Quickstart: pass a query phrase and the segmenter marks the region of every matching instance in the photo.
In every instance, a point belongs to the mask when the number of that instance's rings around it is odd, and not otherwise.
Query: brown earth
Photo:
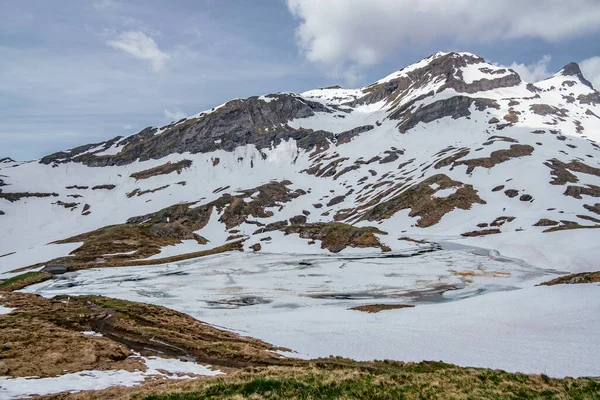
[[[396,309],[409,308],[414,308],[414,305],[396,304],[374,304],[370,305],[366,305],[349,308],[349,310],[353,310],[365,312],[370,313],[377,313],[381,311]]]
[[[321,240],[321,248],[326,249],[334,253],[339,252],[347,247],[362,248],[379,248],[383,251],[391,251],[388,247],[381,244],[375,234],[380,234],[385,235],[386,233],[374,227],[359,227],[337,222],[331,222],[327,223],[297,224],[286,227],[284,231],[286,235],[293,234],[298,234],[301,238],[308,239],[312,241]]]

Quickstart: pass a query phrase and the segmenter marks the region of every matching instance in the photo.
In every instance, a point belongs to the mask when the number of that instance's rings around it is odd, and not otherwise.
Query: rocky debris
[[[544,227],[549,226],[555,226],[559,225],[559,222],[551,220],[544,218],[542,218],[536,223],[532,226],[540,226]]]
[[[82,186],[76,185],[72,185],[70,186],[66,186],[66,189],[70,189],[85,190],[89,188],[89,186]]]
[[[86,216],[87,215],[91,214],[91,211],[89,211],[91,207],[89,204],[85,204],[82,210],[82,215]]]
[[[496,165],[511,160],[509,159],[532,155],[534,149],[533,147],[529,145],[512,144],[509,149],[503,150],[497,150],[491,153],[489,157],[455,161],[453,165],[455,167],[461,165],[467,165],[467,169],[466,173],[470,175],[476,167],[491,168]]]
[[[519,200],[525,202],[530,202],[534,199],[533,198],[532,196],[528,194],[523,194],[525,195],[520,196]]]
[[[5,212],[1,210],[0,211],[0,215],[5,215]]]
[[[501,233],[500,229],[483,229],[483,230],[467,232],[466,233],[462,233],[461,236],[466,237],[472,237],[483,236],[493,234],[497,234]]]
[[[470,185],[451,180],[447,175],[437,174],[417,184],[411,186],[400,194],[376,205],[364,213],[360,220],[377,221],[389,218],[397,212],[404,209],[411,209],[409,217],[420,217],[416,225],[420,227],[428,227],[437,223],[446,214],[457,208],[467,210],[474,204],[487,204],[477,195],[477,191]],[[437,190],[456,188],[455,192],[446,197],[433,197]],[[436,189],[431,188],[433,184],[437,185]]]
[[[255,244],[248,247],[254,251],[252,252],[257,252],[261,250],[262,246],[258,243]]]
[[[545,116],[551,115],[564,118],[568,116],[568,110],[559,108],[545,104],[531,104],[529,110],[538,115]]]
[[[552,159],[543,164],[552,169],[551,174],[554,178],[550,183],[554,185],[563,185],[567,183],[577,183],[579,180],[575,175],[569,172],[570,171],[592,175],[600,177],[600,168],[592,167],[578,160],[574,160],[568,163],[565,163],[556,159]]]
[[[270,223],[263,227],[255,231],[253,234],[257,234],[274,231],[281,230],[282,230],[288,226],[289,224],[287,220],[282,220],[284,221],[278,221],[271,223]]]
[[[563,276],[547,282],[542,283],[539,285],[550,286],[562,284],[583,284],[596,283],[600,282],[600,272],[585,272]]]
[[[0,192],[0,199],[5,199],[11,202],[15,202],[20,200],[24,198],[35,198],[56,197],[60,196],[56,193],[47,193],[25,192],[20,192],[10,193]]]
[[[53,275],[58,275],[63,274],[67,272],[67,267],[64,265],[48,265],[44,267],[39,271],[49,273]]]
[[[512,198],[516,197],[519,193],[519,191],[514,189],[509,189],[505,191],[504,190],[505,195],[510,198]]]
[[[375,234],[385,235],[386,233],[374,227],[359,227],[337,222],[331,222],[327,223],[318,223],[291,225],[284,230],[286,235],[293,234],[298,234],[301,238],[313,241],[317,240],[321,241],[321,248],[326,249],[334,253],[338,253],[347,247],[362,248],[379,248],[383,251],[389,251],[390,249],[380,243]]]
[[[169,162],[156,167],[141,171],[133,173],[129,177],[139,180],[147,179],[154,176],[163,175],[169,174],[176,171],[180,175],[184,168],[189,168],[192,164],[191,160],[184,159],[184,160],[175,163]]]
[[[107,184],[103,185],[99,185],[92,187],[92,190],[113,190],[116,186],[117,185],[110,184]]]
[[[492,190],[492,192],[496,192],[501,190],[505,188],[505,185],[501,185],[494,187]]]
[[[302,224],[306,223],[307,219],[308,218],[304,215],[298,215],[289,219],[290,224]]]
[[[320,203],[315,203],[317,204],[313,204],[313,208],[314,207],[318,209],[322,208],[324,206]]]
[[[341,196],[336,196],[329,200],[328,204],[327,202],[327,207],[330,207],[338,204],[343,202],[345,200],[345,196],[343,195],[339,195]]]
[[[600,104],[600,93],[596,91],[596,92],[591,93],[586,95],[580,94],[577,98],[577,99],[581,104],[594,105]]]
[[[500,120],[498,118],[494,117],[492,118],[487,122],[490,124],[496,124],[500,122]]]

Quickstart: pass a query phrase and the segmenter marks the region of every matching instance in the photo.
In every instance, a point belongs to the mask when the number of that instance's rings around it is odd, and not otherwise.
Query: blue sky
[[[424,0],[418,3],[406,0],[173,0],[3,0],[0,5],[0,155],[22,160],[38,158],[52,152],[121,135],[132,134],[149,125],[161,125],[236,98],[280,91],[301,91],[337,84],[347,87],[363,86],[437,51],[460,50],[475,53],[491,61],[513,67],[528,81],[543,79],[570,61],[583,62],[584,72],[599,88],[600,79],[600,0],[522,0],[518,2],[483,0]]]

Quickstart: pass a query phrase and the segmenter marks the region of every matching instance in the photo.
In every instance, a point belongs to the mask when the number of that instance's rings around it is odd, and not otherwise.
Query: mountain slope
[[[61,258],[74,251],[73,264],[131,263],[148,258],[162,259],[181,254],[195,254],[224,246],[269,252],[291,251],[302,253],[405,250],[408,242],[397,239],[406,235],[454,238],[494,234],[513,239],[516,232],[547,238],[555,234],[543,231],[600,227],[600,94],[592,88],[576,64],[569,64],[544,82],[524,83],[516,72],[486,63],[483,59],[468,53],[439,53],[394,73],[362,89],[323,88],[299,94],[283,93],[236,100],[160,128],[150,127],[133,136],[80,147],[44,157],[38,162],[18,163],[6,158],[0,165],[0,208],[1,234],[0,257],[0,272]],[[585,260],[569,269],[584,270],[591,265]]]

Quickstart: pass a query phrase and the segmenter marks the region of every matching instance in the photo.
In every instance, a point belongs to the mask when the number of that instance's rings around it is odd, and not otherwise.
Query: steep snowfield
[[[190,202],[190,211],[216,202],[201,228],[193,231],[208,242],[185,237],[161,248],[150,260],[211,249],[242,239],[244,252],[141,267],[89,269],[28,288],[44,295],[94,293],[160,304],[312,356],[335,354],[363,359],[390,358],[405,360],[438,359],[454,363],[556,375],[600,375],[597,346],[599,285],[544,288],[534,286],[556,274],[599,270],[600,223],[600,94],[587,85],[577,66],[571,63],[545,82],[524,83],[514,71],[496,67],[469,53],[438,53],[362,89],[323,88],[297,94],[280,94],[233,101],[165,127],[145,130],[136,135],[50,156],[44,162],[0,163],[0,227],[0,274],[71,254],[82,243],[50,244],[57,241]],[[382,230],[374,235],[381,246],[346,248],[334,255],[311,236],[286,232],[286,226],[335,222]],[[369,315],[346,309],[353,305],[399,301],[413,301],[418,307]],[[264,207],[259,186],[277,181],[295,195]],[[139,172],[187,161],[192,165],[138,180]],[[166,227],[188,223],[190,212],[176,221],[169,210],[154,224]],[[448,249],[402,258],[437,242]],[[205,150],[193,150],[188,138],[206,139]],[[236,207],[255,207],[239,221],[234,219]],[[213,135],[231,125],[243,133],[243,139],[227,132]],[[240,305],[243,296],[270,300]],[[429,244],[408,243],[404,238],[425,239]],[[366,297],[339,298],[346,294],[369,293]],[[145,281],[128,284],[129,278],[143,276]],[[99,262],[119,251],[106,250]],[[168,274],[173,270],[188,274],[182,278]],[[480,248],[468,252],[456,243]],[[436,304],[421,296],[429,290]],[[384,249],[399,258],[382,258]],[[204,128],[210,137],[195,137]],[[161,155],[155,159],[139,149]],[[321,299],[307,294],[326,293]]]

